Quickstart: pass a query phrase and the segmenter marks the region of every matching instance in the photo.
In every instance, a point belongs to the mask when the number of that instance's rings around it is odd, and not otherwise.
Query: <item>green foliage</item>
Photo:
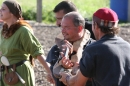
[[[53,7],[48,7],[47,5],[43,5],[42,14],[42,18],[43,22],[47,23],[51,22],[51,23],[55,22],[54,14],[53,11]],[[52,8],[51,10],[50,8],[51,8]]]
[[[71,0],[76,6],[83,17],[89,19],[87,20],[91,20],[92,16],[93,13],[98,9],[102,7],[109,7],[110,0]],[[43,4],[42,9],[43,7],[42,12],[43,13],[42,18],[43,22],[51,23],[55,22],[54,13],[52,11],[56,5],[60,2],[62,1],[60,0],[42,0],[42,6]],[[22,8],[23,12],[23,15],[24,19],[31,20],[36,20],[36,6],[37,0],[17,0],[20,4]],[[0,0],[0,5],[3,1],[5,0]]]
[[[52,23],[56,21],[55,20],[54,15],[52,11],[49,11],[45,13],[43,9],[42,21],[43,20],[47,22],[45,23],[50,22]]]
[[[26,20],[36,20],[36,12],[33,10],[29,9],[29,10],[24,11],[22,16],[24,16],[22,17]]]

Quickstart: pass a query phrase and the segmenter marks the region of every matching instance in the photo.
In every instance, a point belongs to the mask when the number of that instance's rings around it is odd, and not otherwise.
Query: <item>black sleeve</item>
[[[52,75],[54,79],[57,86],[66,86],[60,81],[58,81],[60,80],[53,75],[53,67],[57,61],[59,57],[59,50],[57,45],[54,45],[50,50],[47,56],[46,61],[51,64],[50,69],[51,69]]]
[[[91,34],[91,38],[95,40],[95,37],[92,30],[92,24],[91,24],[87,21],[85,21],[85,29],[89,30]]]
[[[52,65],[54,65],[58,59],[59,55],[59,50],[57,46],[58,45],[56,45],[52,47],[49,52],[47,56],[46,61]]]
[[[81,72],[86,77],[92,78],[95,75],[95,63],[94,63],[94,55],[92,53],[94,52],[91,51],[90,49],[90,52],[88,50],[89,50],[88,48],[85,48],[85,50],[83,51],[83,54],[81,60],[80,60],[80,70]],[[93,52],[91,53],[91,52]]]
[[[91,44],[97,41],[95,40],[91,38],[90,38],[86,44],[84,45],[83,49],[86,49],[84,48]]]

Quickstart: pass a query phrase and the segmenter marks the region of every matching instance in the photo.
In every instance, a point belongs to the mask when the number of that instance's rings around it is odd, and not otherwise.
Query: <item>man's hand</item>
[[[88,77],[83,76],[80,70],[79,70],[76,75],[72,76],[74,75],[71,76],[67,73],[63,72],[60,72],[60,75],[63,77],[59,80],[62,81],[65,85],[70,86],[85,86],[86,83],[88,79]]]
[[[62,57],[62,59],[60,61],[61,64],[64,68],[69,69],[72,67],[74,66],[72,65],[74,65],[72,61],[65,57]]]
[[[73,45],[69,42],[67,40],[63,40],[64,42],[61,47],[61,52],[63,52],[64,57],[65,55],[65,53],[67,49],[68,47],[69,49],[68,57],[71,53],[72,55],[73,49]]]
[[[68,56],[69,58],[69,56],[73,51],[73,45],[69,42],[66,40],[64,40],[64,45],[63,43],[62,48],[60,54],[62,58],[62,60],[60,62],[63,67],[69,69],[73,66],[73,62],[72,64],[71,60],[69,60]],[[69,52],[67,57],[65,57],[66,55],[65,56],[67,48],[69,48]]]
[[[76,75],[79,69],[79,63],[77,61],[72,68],[71,74],[74,75]]]
[[[61,75],[63,76],[58,80],[62,81],[65,85],[68,85],[67,81],[67,77],[70,75],[64,72],[60,72],[60,76]]]

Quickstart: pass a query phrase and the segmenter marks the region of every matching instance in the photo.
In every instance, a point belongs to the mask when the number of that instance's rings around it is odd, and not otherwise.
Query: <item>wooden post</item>
[[[36,19],[37,17],[36,21],[40,23],[42,22],[42,0],[37,0],[37,10]]]
[[[128,0],[128,22],[130,22],[130,0]]]

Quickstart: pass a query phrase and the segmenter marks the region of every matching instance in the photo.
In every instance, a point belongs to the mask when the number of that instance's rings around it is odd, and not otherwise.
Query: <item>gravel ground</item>
[[[123,37],[122,38],[130,43],[130,23],[128,24],[124,24],[120,26],[121,30],[119,34],[119,36]]]
[[[54,39],[57,35],[58,34],[60,33],[60,28],[56,26],[52,25],[47,25],[39,23],[31,22],[29,22],[31,25],[33,27],[35,36],[37,37],[43,46],[44,52],[45,50],[45,54],[46,56],[52,46],[55,44],[54,41]],[[37,60],[35,60],[35,67],[34,69],[36,77],[36,86],[54,86],[48,82],[47,81],[45,77],[45,71],[42,65],[38,63],[40,62]],[[130,24],[125,24],[120,26],[121,30],[119,34],[119,36],[123,37],[122,38],[130,43]]]

